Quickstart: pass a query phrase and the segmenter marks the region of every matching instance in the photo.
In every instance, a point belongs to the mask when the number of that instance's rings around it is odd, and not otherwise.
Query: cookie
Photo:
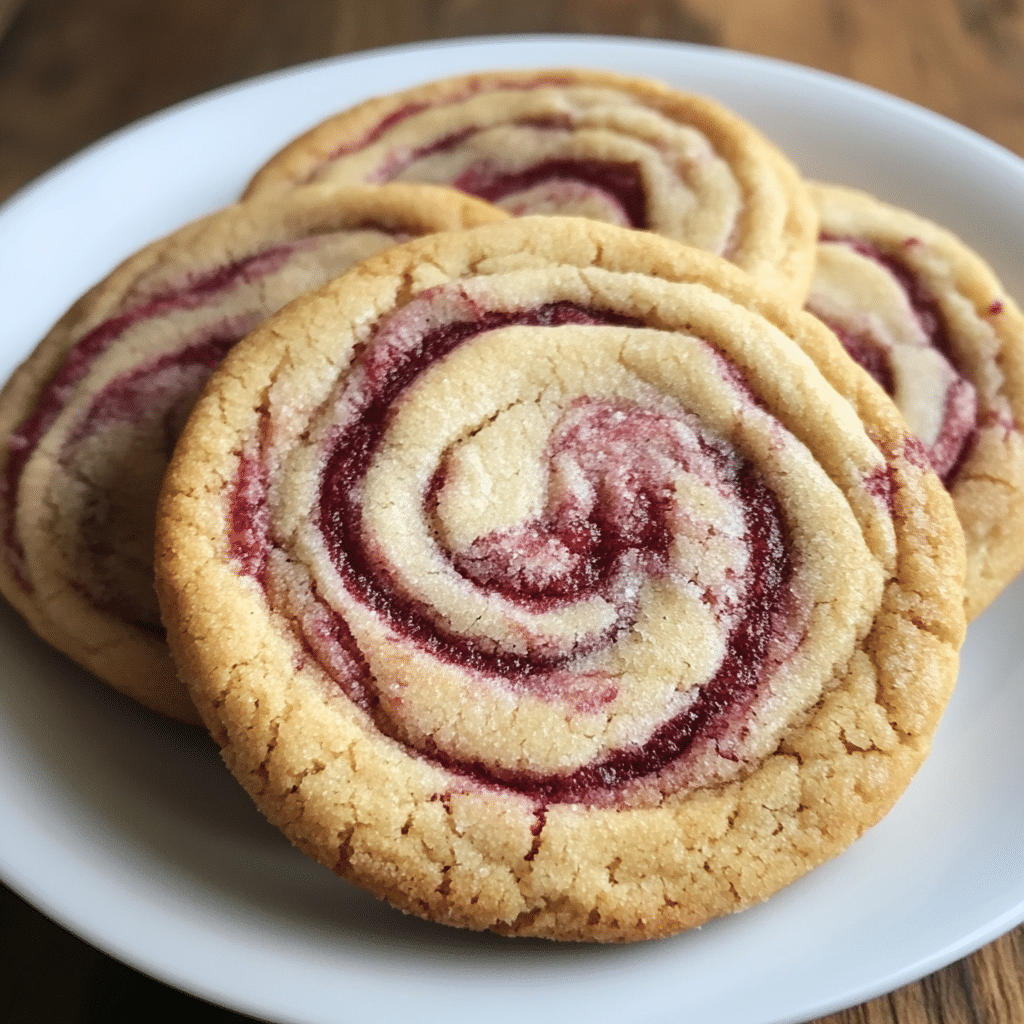
[[[814,259],[815,215],[802,181],[790,161],[751,126],[710,99],[681,92],[656,81],[581,69],[484,72],[435,82],[367,101],[332,117],[288,145],[256,174],[246,194],[276,194],[303,183],[322,180],[356,182],[419,181],[450,185],[495,203],[512,213],[576,215],[652,231],[725,257],[802,304]]]
[[[963,539],[949,497],[891,403],[816,319],[779,301],[723,260],[648,234],[577,218],[524,218],[410,242],[372,259],[269,320],[230,354],[191,416],[166,477],[158,514],[156,583],[176,662],[227,763],[267,817],[303,850],[340,875],[410,913],[450,925],[566,940],[630,941],[667,935],[758,902],[843,849],[888,811],[923,759],[954,681],[963,633]]]
[[[422,186],[317,186],[279,199],[245,201],[187,227],[135,254],[73,306],[14,375],[0,396],[0,522],[2,526],[0,589],[42,637],[119,690],[169,717],[199,722],[184,687],[177,678],[164,639],[152,577],[153,518],[161,479],[179,430],[210,371],[236,340],[291,298],[349,268],[358,259],[425,232],[505,218],[501,212],[453,191]]]
[[[1024,316],[984,261],[950,232],[912,213],[885,204],[865,193],[819,184],[811,190],[820,211],[821,234],[817,264],[807,308],[832,328],[852,357],[865,367],[892,397],[949,489],[966,537],[968,561],[966,595],[968,620],[975,618],[1024,567]]]

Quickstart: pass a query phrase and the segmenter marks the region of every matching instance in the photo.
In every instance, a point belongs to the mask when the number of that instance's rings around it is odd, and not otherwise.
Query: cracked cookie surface
[[[833,186],[812,185],[821,220],[819,254],[807,308],[831,327],[853,358],[866,368],[893,398],[950,492],[967,539],[966,607],[969,621],[978,615],[1024,567],[1024,315],[983,260],[949,232],[924,218],[884,203],[864,193]]]
[[[418,181],[449,185],[499,205],[515,215],[538,214],[575,215],[651,231],[727,258],[800,304],[804,299],[814,259],[815,213],[803,182],[788,158],[750,125],[711,99],[678,91],[656,81],[587,69],[545,69],[481,73],[442,80],[366,101],[323,122],[281,150],[252,178],[247,195],[276,194],[309,181]]]
[[[423,233],[504,219],[502,212],[452,190],[415,186],[316,186],[278,199],[245,201],[188,226],[133,255],[72,307],[13,376],[0,397],[0,589],[42,637],[123,693],[168,716],[197,723],[198,718],[167,652],[152,576],[153,521],[160,483],[178,434],[209,373],[235,341],[295,296],[334,277],[364,257]]]
[[[948,496],[892,405],[816,320],[777,301],[724,261],[656,237],[583,220],[532,217],[407,243],[369,261],[271,319],[228,356],[188,424],[165,482],[158,523],[157,581],[171,646],[198,707],[230,766],[264,813],[310,856],[404,910],[446,924],[570,940],[631,941],[670,934],[760,901],[843,849],[889,810],[922,761],[954,681],[963,633],[963,539]]]

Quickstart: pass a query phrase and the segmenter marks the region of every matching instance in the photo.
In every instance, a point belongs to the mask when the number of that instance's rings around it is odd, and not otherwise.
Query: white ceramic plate
[[[893,813],[848,852],[757,908],[669,940],[625,947],[573,946],[464,933],[409,919],[346,885],[293,850],[251,807],[206,738],[130,706],[37,642],[6,607],[0,607],[0,822],[0,871],[6,882],[54,919],[101,948],[169,983],[255,1016],[304,1024],[586,1021],[590,1024],[783,1024],[825,1015],[911,981],[974,950],[1024,919],[1024,644],[1024,583],[1011,588],[970,630],[959,686],[927,763]],[[572,37],[526,37],[392,49],[300,68],[232,88],[171,110],[103,141],[44,177],[0,210],[0,277],[5,295],[0,378],[24,356],[68,304],[118,260],[152,238],[233,199],[257,166],[289,138],[328,114],[363,97],[448,74],[502,66],[587,65],[654,76],[725,101],[782,145],[808,175],[863,187],[947,224],[990,259],[1018,299],[1024,299],[1024,162],[946,120],[861,86],[796,67],[736,53],[660,42]]]

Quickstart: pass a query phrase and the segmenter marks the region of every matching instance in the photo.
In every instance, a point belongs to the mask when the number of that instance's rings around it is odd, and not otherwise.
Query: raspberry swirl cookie
[[[158,518],[157,585],[177,663],[228,764],[270,820],[320,863],[408,912],[448,924],[557,939],[623,941],[663,936],[758,902],[841,850],[888,811],[923,759],[954,679],[963,631],[963,539],[948,497],[894,408],[816,320],[771,298],[727,262],[654,236],[575,218],[520,219],[400,245],[292,305],[234,349],[195,408],[166,477]]]
[[[307,182],[324,180],[355,182],[416,181],[450,185],[501,206],[514,215],[547,214],[575,215],[652,231],[725,257],[802,304],[814,259],[815,215],[803,183],[791,162],[752,127],[708,98],[682,93],[656,81],[582,69],[486,72],[439,81],[367,101],[323,122],[276,154],[254,177],[247,194],[278,193]]]
[[[281,198],[240,203],[156,242],[129,259],[72,307],[10,381],[0,397],[0,521],[2,525],[1,590],[44,638],[115,687],[153,709],[182,720],[199,721],[183,686],[177,679],[165,644],[152,577],[153,522],[159,485],[178,433],[209,373],[233,343],[288,300],[348,269],[356,260],[426,232],[503,219],[505,214],[455,191],[420,186],[354,187],[318,186]]]
[[[865,193],[818,184],[811,188],[822,220],[816,269],[807,308],[832,328],[848,351],[891,395],[952,495],[967,541],[966,607],[969,620],[981,612],[1024,566],[1024,316],[987,265],[952,234],[925,219],[883,203]]]

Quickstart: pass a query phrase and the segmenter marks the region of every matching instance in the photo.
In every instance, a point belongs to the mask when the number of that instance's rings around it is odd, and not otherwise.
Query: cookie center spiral
[[[845,643],[857,631],[862,604],[880,585],[850,510],[786,429],[756,400],[739,369],[696,333],[655,328],[600,303],[570,299],[525,303],[526,294],[546,291],[540,274],[527,287],[493,295],[487,286],[438,286],[410,301],[357,344],[344,378],[308,428],[285,427],[300,442],[290,449],[267,419],[243,456],[231,501],[231,551],[238,569],[255,578],[310,658],[385,736],[470,785],[496,787],[542,802],[650,803],[671,792],[733,776],[771,749],[781,725],[810,696],[805,677],[789,682],[794,657],[825,664],[806,639],[812,618],[833,616]],[[864,590],[826,595],[833,532],[851,531],[852,571]],[[826,528],[801,523],[793,495],[821,488],[828,519]]]

